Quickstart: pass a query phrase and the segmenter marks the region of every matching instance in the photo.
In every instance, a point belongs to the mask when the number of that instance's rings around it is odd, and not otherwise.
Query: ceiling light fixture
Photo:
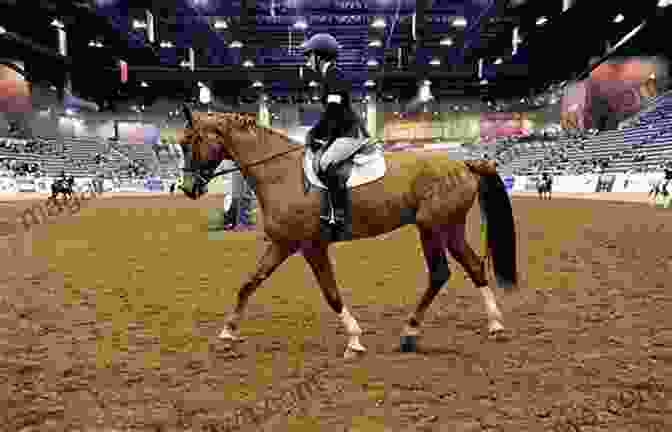
[[[446,37],[440,41],[440,45],[445,46],[451,46],[453,43],[452,39],[448,37]]]
[[[147,23],[143,21],[139,20],[133,20],[133,28],[137,30],[138,29],[146,29],[147,27]],[[52,24],[53,26],[53,23]]]
[[[386,23],[384,19],[385,18],[377,18],[373,21],[372,26],[372,27],[377,28],[384,28],[386,27]]]
[[[293,27],[300,30],[303,30],[307,29],[308,25],[304,18],[298,20],[294,23]]]
[[[467,25],[467,20],[463,17],[456,17],[453,22],[453,26],[458,27],[466,27]]]

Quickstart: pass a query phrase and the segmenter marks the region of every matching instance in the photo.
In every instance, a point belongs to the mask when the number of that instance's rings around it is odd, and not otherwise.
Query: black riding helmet
[[[339,46],[337,40],[331,35],[327,33],[319,33],[314,35],[302,45],[303,52],[305,57],[309,58],[314,54],[317,61],[311,67],[319,70],[319,63],[326,61],[332,61],[336,60],[338,56]]]

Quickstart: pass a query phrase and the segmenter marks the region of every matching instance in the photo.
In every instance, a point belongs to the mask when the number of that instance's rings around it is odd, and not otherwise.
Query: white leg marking
[[[416,337],[420,335],[420,331],[419,327],[413,327],[407,324],[406,323],[402,332],[402,336],[416,336]]]
[[[492,291],[489,286],[485,286],[480,288],[481,293],[484,301],[489,323],[488,324],[488,329],[490,333],[494,333],[502,331],[504,327],[501,322],[502,318],[502,314],[497,305],[496,299]]]
[[[339,315],[349,337],[347,347],[344,356],[347,359],[356,357],[359,354],[366,352],[366,348],[360,342],[359,338],[362,333],[362,331],[354,317],[350,313],[348,309],[344,306],[340,315]]]

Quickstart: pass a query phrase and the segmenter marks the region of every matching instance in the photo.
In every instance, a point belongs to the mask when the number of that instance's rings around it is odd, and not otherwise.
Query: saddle
[[[383,177],[386,171],[386,165],[382,146],[376,141],[370,140],[359,148],[353,155],[337,165],[336,169],[339,175],[345,178],[347,188],[351,189],[364,184],[370,183]],[[304,193],[307,194],[313,187],[322,190],[327,190],[326,182],[319,166],[319,162],[327,147],[324,146],[315,151],[307,146],[304,152],[303,167],[303,177]]]
[[[316,149],[306,146],[303,163],[303,185],[305,194],[309,193],[312,188],[318,189],[320,193],[321,207],[320,217],[324,236],[331,241],[347,240],[351,239],[351,201],[349,192],[352,188],[378,180],[384,176],[386,167],[382,146],[374,140],[367,140],[349,157],[339,163],[330,170],[335,177],[332,181],[336,181],[341,186],[330,192],[327,186],[329,180],[320,168],[320,161],[324,153],[328,150],[329,146],[323,145]],[[343,224],[337,222],[338,218]]]

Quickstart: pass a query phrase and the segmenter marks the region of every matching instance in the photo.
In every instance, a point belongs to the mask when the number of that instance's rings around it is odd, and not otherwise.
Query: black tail
[[[503,182],[499,175],[480,175],[479,196],[481,215],[481,223],[486,226],[487,242],[493,261],[494,271],[498,285],[505,289],[512,289],[517,286],[516,241],[515,227],[511,203]]]

